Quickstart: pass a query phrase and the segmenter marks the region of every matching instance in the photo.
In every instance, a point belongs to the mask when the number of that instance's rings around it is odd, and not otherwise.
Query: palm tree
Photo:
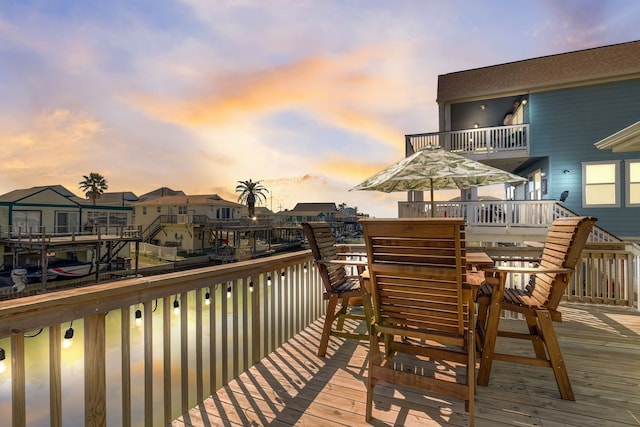
[[[88,175],[83,175],[84,180],[79,183],[80,189],[85,192],[86,198],[91,198],[94,206],[96,203],[96,199],[100,198],[104,191],[108,189],[108,185],[106,180],[100,173],[92,172]]]
[[[264,193],[269,191],[258,181],[254,182],[251,179],[247,181],[238,181],[235,192],[242,192],[237,200],[241,203],[246,203],[249,211],[249,218],[255,218],[255,206],[261,199],[266,201],[266,196]]]

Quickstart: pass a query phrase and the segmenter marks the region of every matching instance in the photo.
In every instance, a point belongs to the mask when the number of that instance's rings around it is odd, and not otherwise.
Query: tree
[[[84,180],[79,183],[79,188],[83,191],[88,199],[92,199],[94,207],[97,199],[108,189],[108,185],[106,180],[100,173],[92,172],[88,175],[83,175]]]
[[[249,212],[249,218],[255,218],[255,208],[256,202],[262,200],[266,201],[266,196],[264,193],[269,191],[258,181],[254,182],[251,179],[247,181],[238,181],[235,191],[241,193],[238,199],[239,202],[247,205]]]

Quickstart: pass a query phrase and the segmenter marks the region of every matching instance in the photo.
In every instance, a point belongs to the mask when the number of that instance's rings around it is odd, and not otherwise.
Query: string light
[[[177,299],[177,296],[176,296],[173,303],[174,310],[173,311],[175,315],[180,314],[180,305]]]
[[[6,356],[4,348],[1,348],[0,346],[0,374],[4,373],[6,370],[6,366],[5,362]]]
[[[134,322],[136,326],[140,326],[142,323],[142,312],[140,309],[136,309],[135,314],[135,320]]]
[[[69,327],[65,332],[63,341],[62,346],[65,350],[71,347],[73,340],[74,333],[74,329],[72,327],[72,322],[71,322]]]

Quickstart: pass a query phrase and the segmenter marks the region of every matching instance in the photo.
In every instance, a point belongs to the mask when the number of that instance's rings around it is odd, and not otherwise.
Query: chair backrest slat
[[[302,225],[315,260],[334,260],[338,258],[337,250],[335,244],[335,239],[328,223],[324,222],[305,222]],[[340,265],[329,265],[321,263],[317,263],[317,267],[326,290],[329,292],[338,289],[347,281],[348,277],[345,268]]]
[[[596,219],[592,217],[567,217],[556,219],[551,226],[545,240],[540,266],[546,268],[567,268],[574,269],[579,259],[580,255]],[[536,275],[533,281],[529,286],[529,294],[537,301],[542,301],[541,305],[553,310],[557,309],[572,273],[567,274],[545,273]]]
[[[466,269],[464,235],[464,221],[459,218],[428,218],[424,219],[364,219],[360,221],[363,227],[366,245],[373,303],[376,322],[381,325],[410,327],[431,333],[440,333],[461,337],[468,326],[468,307],[463,300],[462,284],[466,279]]]

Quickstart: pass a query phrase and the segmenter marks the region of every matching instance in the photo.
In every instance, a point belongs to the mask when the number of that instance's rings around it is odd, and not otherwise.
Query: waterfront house
[[[96,206],[89,200],[79,197],[61,185],[52,185],[13,190],[0,196],[0,254],[5,269],[10,269],[17,265],[34,264],[47,254],[45,250],[56,248],[56,257],[88,260],[94,248],[89,249],[78,241],[78,237],[100,236],[100,241],[109,236],[121,236],[123,230],[132,226],[132,208],[125,206],[104,205],[98,197]],[[129,256],[129,245],[113,245],[113,252],[103,254],[108,258],[119,256]]]
[[[637,217],[640,210],[640,151],[599,150],[595,144],[601,141],[616,143],[615,135],[637,135],[640,116],[640,41],[630,42],[448,73],[438,76],[439,129],[435,132],[406,135],[407,156],[428,144],[439,145],[474,159],[528,178],[528,184],[507,189],[507,199],[526,201],[560,201],[562,207],[573,213],[598,217],[598,226],[626,240],[640,241],[640,230],[637,226]],[[421,194],[409,197],[410,202],[421,202]]]

